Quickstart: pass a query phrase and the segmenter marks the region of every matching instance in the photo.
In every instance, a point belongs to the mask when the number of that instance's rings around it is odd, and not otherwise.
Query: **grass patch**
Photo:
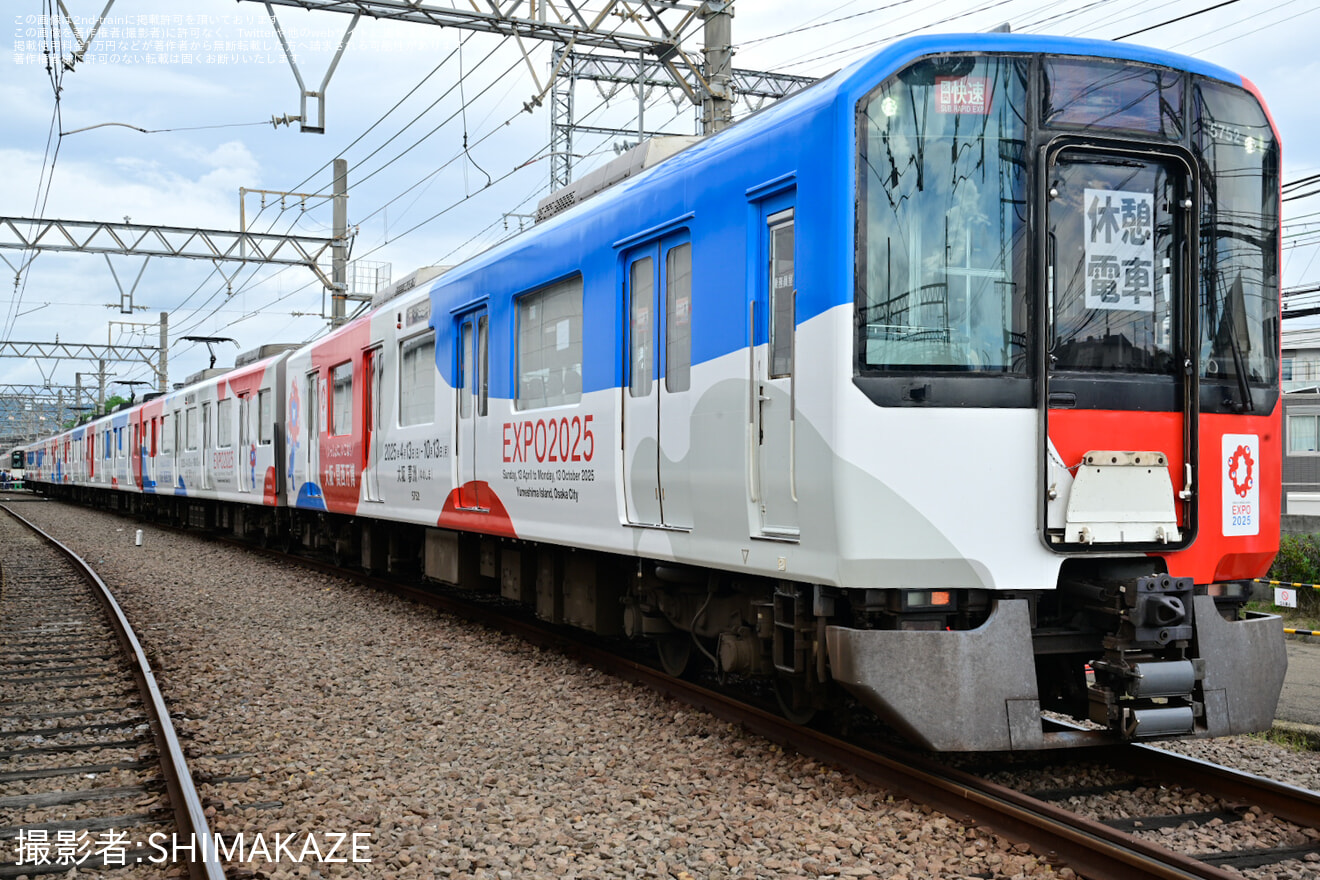
[[[1285,583],[1320,584],[1320,535],[1282,535],[1279,552],[1267,576],[1270,580],[1277,580]],[[1296,587],[1298,608],[1277,608],[1270,603],[1251,603],[1249,607],[1259,604],[1265,606],[1257,609],[1282,615],[1287,627],[1315,631],[1320,629],[1320,590],[1307,587]],[[1272,592],[1273,586],[1266,586]]]
[[[1258,733],[1246,734],[1250,738],[1262,741],[1294,751],[1303,752],[1320,751],[1320,744],[1304,733],[1284,727],[1274,727],[1269,730]]]

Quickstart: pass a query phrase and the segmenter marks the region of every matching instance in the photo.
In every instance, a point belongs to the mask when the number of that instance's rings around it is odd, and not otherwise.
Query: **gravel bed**
[[[23,511],[83,554],[110,583],[153,660],[196,774],[211,781],[200,786],[214,830],[228,835],[292,835],[369,834],[369,864],[266,862],[263,858],[230,867],[235,875],[499,878],[530,877],[1073,877],[1072,869],[1052,866],[982,829],[971,828],[651,693],[525,643],[351,584],[145,525],[143,547],[133,546],[134,521],[56,504],[33,505]],[[1295,755],[1261,742],[1286,767]]]

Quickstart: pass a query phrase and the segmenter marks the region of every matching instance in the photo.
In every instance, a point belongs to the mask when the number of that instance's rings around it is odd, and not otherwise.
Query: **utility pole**
[[[698,12],[704,22],[703,39],[704,43],[706,86],[702,95],[702,115],[703,133],[709,135],[728,127],[732,123],[733,83],[731,28],[733,13],[731,0],[707,0]]]
[[[337,158],[334,162],[333,199],[332,292],[332,327],[338,327],[346,321],[347,281],[347,160]]]
[[[106,398],[106,360],[101,358],[98,362],[98,401],[103,414],[104,413]]]
[[[158,386],[157,390],[163,393],[168,391],[168,313],[163,311],[159,313],[159,343]]]

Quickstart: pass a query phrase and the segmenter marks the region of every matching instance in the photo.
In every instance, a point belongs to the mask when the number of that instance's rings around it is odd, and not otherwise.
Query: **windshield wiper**
[[[1244,359],[1236,332],[1235,321],[1236,305],[1243,302],[1241,274],[1239,273],[1235,278],[1229,299],[1224,305],[1224,319],[1227,324],[1227,334],[1241,401],[1240,403],[1230,400],[1225,401],[1237,412],[1246,412],[1255,411],[1244,363]]]

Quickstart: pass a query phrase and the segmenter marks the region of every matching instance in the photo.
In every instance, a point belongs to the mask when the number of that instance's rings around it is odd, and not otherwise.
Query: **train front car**
[[[846,591],[850,621],[825,632],[832,677],[916,740],[938,750],[1036,749],[1109,739],[1226,735],[1269,727],[1287,663],[1279,618],[1242,611],[1252,578],[1264,574],[1278,547],[1281,444],[1279,393],[1279,146],[1270,119],[1248,82],[1195,60],[1119,44],[1044,38],[985,36],[919,39],[871,61],[877,76],[852,94],[855,218],[853,380],[839,404],[840,555],[872,589]],[[1090,735],[1046,731],[1042,710],[1100,724]]]

